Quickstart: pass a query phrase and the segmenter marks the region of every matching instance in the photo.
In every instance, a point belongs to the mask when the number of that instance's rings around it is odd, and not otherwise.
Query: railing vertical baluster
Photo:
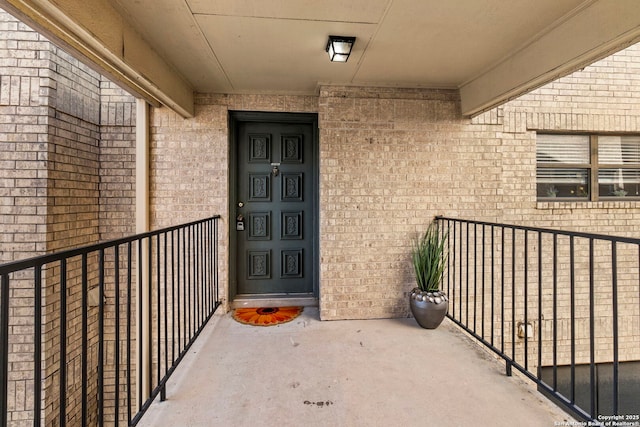
[[[196,261],[196,266],[194,270],[196,272],[196,276],[194,280],[194,284],[196,292],[197,299],[196,303],[197,317],[196,315],[197,323],[196,321],[197,326],[196,330],[199,330],[201,323],[203,313],[202,310],[202,261],[202,253],[201,224],[199,224],[195,227],[195,231]]]
[[[201,283],[202,285],[201,277],[202,272],[201,231],[201,224],[196,225],[194,231],[195,255],[196,264],[194,269],[195,273],[194,280],[194,288],[196,296],[196,326],[195,331],[199,330],[201,324],[202,308],[202,297],[201,290],[202,290]]]
[[[570,399],[572,403],[575,403],[575,329],[575,247],[574,236],[572,235],[569,240],[570,244],[570,318],[571,356],[571,384]]]
[[[189,227],[185,230],[187,234],[186,245],[186,252],[185,250],[187,256],[185,266],[185,282],[187,291],[186,300],[189,304],[185,306],[187,317],[186,324],[187,328],[186,331],[185,336],[191,336],[192,330],[191,326],[192,318],[192,304],[191,281],[192,257],[192,247],[191,243],[192,229],[193,228]]]
[[[81,367],[81,378],[82,384],[81,391],[82,395],[81,400],[81,409],[82,413],[81,420],[83,426],[87,425],[88,409],[88,405],[87,401],[88,395],[87,389],[88,383],[88,302],[88,260],[87,253],[84,253],[81,258],[81,280],[82,284],[81,309],[81,336],[82,341],[81,356],[82,360]]]
[[[204,308],[206,313],[205,320],[210,312],[210,292],[209,294],[211,276],[209,274],[210,270],[211,258],[209,235],[209,231],[210,223],[205,223],[203,231],[203,256],[204,264],[203,275],[204,281],[203,285],[205,302]]]
[[[196,246],[194,241],[195,231],[195,226],[189,226],[189,237],[188,241],[189,251],[189,274],[188,278],[189,290],[189,336],[192,336],[195,330],[195,323],[196,311],[195,307],[197,303],[195,288],[194,283],[195,279],[196,251]]]
[[[66,426],[66,346],[67,336],[66,332],[67,316],[66,310],[67,306],[66,298],[67,288],[67,258],[61,260],[60,265],[60,322],[59,326],[60,332],[59,353],[59,385],[59,420],[58,425],[62,427]]]
[[[463,239],[462,241],[463,235],[463,223],[460,221],[459,226],[460,230],[459,231],[459,280],[460,284],[459,285],[459,313],[458,320],[462,321],[463,294],[462,288],[463,284]]]
[[[190,306],[190,325],[189,336],[191,336],[195,333],[196,329],[197,303],[197,295],[195,283],[196,279],[197,253],[197,246],[195,240],[195,226],[190,226],[189,237],[190,255],[189,259],[190,263],[189,276]]]
[[[617,251],[617,242],[613,240],[612,245],[612,297],[613,333],[613,414],[618,414],[619,412],[619,365],[618,316],[618,292]]]
[[[449,295],[451,303],[451,309],[452,317],[455,318],[455,311],[457,299],[456,296],[456,274],[457,268],[456,270],[457,252],[457,241],[456,237],[457,232],[456,221],[453,221],[453,235],[452,239],[453,243],[452,254],[453,254],[452,267],[451,265],[452,271],[452,294]]]
[[[209,269],[210,261],[209,257],[210,253],[209,252],[208,231],[209,223],[204,223],[202,231],[202,250],[203,264],[202,273],[203,281],[202,285],[203,295],[203,309],[204,317],[206,320],[209,310],[209,295],[208,291],[209,287]]]
[[[147,381],[146,386],[148,391],[153,390],[153,346],[154,342],[153,333],[153,236],[149,236],[147,240],[147,271],[148,282],[147,285],[147,301],[145,302],[147,309],[147,333],[145,337],[146,344],[148,348],[146,366]]]
[[[207,313],[210,313],[212,309],[212,301],[211,284],[213,279],[212,272],[212,256],[213,254],[211,250],[212,248],[211,233],[212,221],[207,221],[205,230],[206,236],[206,252],[205,256],[207,261],[206,266],[206,272],[205,276],[206,280],[206,293],[207,309]]]
[[[204,289],[205,291],[204,282],[205,263],[204,250],[204,233],[203,224],[198,224],[199,255],[199,283],[198,285],[200,302],[199,303],[199,320],[198,324],[200,328],[204,319],[205,313],[205,298]]]
[[[132,310],[133,268],[132,263],[133,257],[132,246],[132,242],[127,242],[127,291],[126,314],[126,350],[127,356],[126,360],[127,382],[127,412],[128,420],[132,420],[132,370],[131,366],[132,354]],[[139,271],[139,266],[136,267]]]
[[[553,366],[553,390],[557,392],[557,338],[558,334],[557,327],[557,295],[558,273],[557,243],[558,233],[554,233],[553,236],[553,326]]]
[[[473,269],[474,273],[473,288],[474,293],[473,298],[473,331],[476,332],[477,316],[477,261],[478,263],[477,254],[477,224],[474,223],[473,232],[474,233],[473,240]]]
[[[215,279],[213,274],[214,272],[214,267],[215,249],[213,237],[213,233],[214,221],[208,221],[208,248],[209,252],[208,256],[209,264],[208,274],[209,280],[208,284],[209,300],[209,312],[211,312],[215,309],[214,304],[214,283]]]
[[[160,235],[157,235],[156,242],[156,258],[155,256],[156,271],[156,335],[153,340],[156,346],[156,373],[158,382],[162,377],[161,370],[162,366],[161,359],[162,361],[161,350],[161,324],[162,320],[161,311],[161,268],[161,249]],[[164,396],[165,387],[161,387],[161,401],[165,401],[165,394]]]
[[[98,267],[99,271],[98,292],[99,296],[98,307],[98,376],[98,405],[97,424],[101,427],[104,423],[104,336],[104,320],[105,284],[105,273],[104,265],[105,253],[104,248],[99,250],[98,257]]]
[[[219,220],[217,217],[214,221],[214,248],[215,280],[215,285],[214,289],[215,301],[217,307],[219,299],[219,271],[218,267],[219,255],[218,234],[218,230]]]
[[[524,366],[528,371],[528,342],[529,338],[528,333],[528,266],[529,262],[528,257],[529,256],[528,249],[528,230],[524,230],[524,255],[523,259],[524,263],[524,273],[523,277],[524,287],[523,291],[524,293],[523,303],[524,307]]]
[[[120,264],[119,266],[120,258],[119,245],[114,245],[114,306],[115,334],[114,363],[115,375],[114,414],[116,426],[119,422],[120,402],[120,309]]]
[[[197,280],[197,276],[198,258],[196,238],[197,234],[195,225],[190,228],[190,263],[191,261],[190,270],[190,280],[191,302],[190,306],[191,312],[191,325],[192,329],[190,333],[190,337],[197,329],[197,316],[198,312],[197,308],[198,302],[198,296],[196,284]]]
[[[511,235],[512,239],[511,246],[511,269],[512,267],[511,276],[511,344],[511,360],[516,361],[515,346],[515,338],[516,320],[515,313],[516,309],[515,306],[516,282],[515,284],[516,276],[516,229],[511,227]]]
[[[482,255],[481,253],[482,264],[481,273],[482,277],[481,286],[482,290],[481,299],[481,328],[482,332],[481,336],[484,340],[485,334],[485,258],[485,249],[486,245],[485,238],[486,238],[485,233],[485,226],[483,223],[482,228]]]
[[[466,226],[466,243],[465,247],[466,257],[466,268],[465,281],[466,285],[465,304],[465,322],[468,326],[469,322],[469,273],[470,275],[469,266],[469,258],[470,254],[469,243],[469,224],[467,221]]]
[[[182,325],[184,332],[184,342],[181,344],[183,349],[186,345],[188,333],[187,308],[188,306],[187,279],[188,266],[187,263],[187,253],[188,251],[186,234],[189,228],[185,228],[182,232],[183,246],[182,244],[183,260],[183,278],[182,282],[183,286],[183,321]]]
[[[138,390],[137,404],[138,412],[141,410],[143,399],[143,357],[143,309],[138,310],[137,329],[137,353],[138,359],[136,367],[137,376],[140,380],[137,384]],[[136,294],[136,298],[138,302],[137,306],[141,308],[143,304],[142,300],[143,296],[143,269],[145,268],[142,255],[143,251],[144,240],[142,238],[138,243],[138,263],[137,267],[138,271],[138,291]]]
[[[39,264],[34,267],[34,355],[34,427],[41,426],[42,395],[42,265]]]
[[[177,230],[177,249],[176,264],[177,270],[176,274],[177,284],[177,336],[178,337],[177,342],[178,355],[181,353],[182,345],[182,329],[184,322],[181,317],[182,312],[181,307],[182,300],[181,295],[181,279],[180,275],[181,259],[181,251],[180,230]]]
[[[198,316],[199,311],[198,306],[199,302],[198,295],[197,281],[198,277],[198,253],[197,230],[197,225],[192,226],[190,242],[191,241],[192,264],[191,275],[192,305],[192,317],[193,333],[197,332]]]
[[[208,317],[208,264],[208,248],[207,243],[208,229],[207,231],[208,224],[204,223],[201,227],[202,227],[201,246],[202,244],[202,271],[201,275],[202,279],[201,289],[203,302],[202,306],[203,314],[203,323]]]
[[[451,240],[450,225],[450,221],[446,219],[447,251],[447,269],[446,267],[447,272],[446,289],[447,298],[449,298],[449,306],[451,307],[452,302],[451,297],[451,265],[452,261],[451,254]],[[445,228],[444,224],[444,220],[438,220],[442,225],[443,229]]]
[[[176,309],[177,307],[176,302],[175,273],[176,275],[175,266],[175,237],[174,239],[175,232],[173,229],[171,232],[171,293],[172,297],[171,324],[172,329],[171,340],[171,345],[172,351],[171,360],[174,361],[175,359],[176,333]]]
[[[495,228],[492,224],[491,229],[491,322],[490,326],[491,336],[491,346],[495,345],[494,344],[494,330],[495,302]]]
[[[164,376],[168,373],[169,368],[168,353],[169,348],[168,320],[168,310],[169,312],[168,298],[168,233],[163,233],[164,238],[163,255],[163,275],[164,297],[163,318],[164,316]],[[166,387],[162,387],[161,400],[166,399]]]
[[[542,236],[542,232],[538,231],[537,233],[538,237],[538,334],[537,359],[538,373],[537,377],[540,381],[541,377],[542,357],[542,323],[543,301],[543,257],[542,242],[543,244]]]
[[[595,418],[596,416],[596,390],[597,386],[596,381],[595,345],[595,289],[594,266],[594,239],[590,237],[589,242],[589,322],[590,338],[589,343],[590,365],[590,415]]]
[[[205,317],[205,286],[204,275],[205,269],[204,244],[204,224],[198,224],[198,292],[198,296],[199,300],[198,307],[199,312],[198,317],[198,328],[199,330]]]
[[[0,426],[6,427],[8,423],[8,365],[9,343],[9,319],[10,285],[9,274],[3,274],[1,277],[1,290],[0,307],[1,311],[0,322],[0,407]]]
[[[505,318],[504,320],[505,312],[504,308],[505,300],[505,294],[504,290],[505,284],[505,228],[501,227],[501,285],[501,313],[500,317],[501,321],[501,352],[504,353],[505,335]]]

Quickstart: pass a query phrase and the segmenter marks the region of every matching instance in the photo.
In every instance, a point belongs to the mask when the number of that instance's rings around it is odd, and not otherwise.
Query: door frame
[[[229,218],[228,225],[229,239],[228,274],[229,279],[228,296],[232,308],[252,305],[259,300],[261,306],[276,305],[284,299],[296,305],[317,305],[319,292],[319,275],[320,267],[319,244],[319,149],[318,113],[292,113],[276,112],[236,111],[230,110],[228,114],[229,156],[229,171],[228,180],[229,184],[228,205]],[[238,295],[237,290],[238,282],[237,278],[236,261],[238,244],[237,239],[235,215],[238,200],[237,177],[238,169],[237,146],[238,142],[236,132],[238,124],[247,122],[260,122],[288,124],[310,124],[312,128],[313,159],[312,166],[312,175],[314,192],[312,200],[311,217],[313,221],[312,250],[313,274],[312,272],[313,288],[313,294],[272,294]]]

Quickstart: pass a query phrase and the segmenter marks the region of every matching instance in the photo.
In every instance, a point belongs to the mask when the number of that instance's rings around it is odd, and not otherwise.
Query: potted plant
[[[443,321],[448,309],[448,298],[445,293],[440,290],[440,285],[443,273],[446,267],[447,259],[446,245],[447,241],[447,233],[440,233],[436,223],[432,222],[424,233],[415,241],[412,253],[412,261],[418,286],[413,289],[410,295],[410,309],[415,319],[422,328],[435,329]]]

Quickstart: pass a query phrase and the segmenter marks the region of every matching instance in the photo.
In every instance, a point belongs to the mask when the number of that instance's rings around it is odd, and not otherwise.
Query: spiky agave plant
[[[431,292],[438,291],[441,279],[446,266],[447,258],[446,246],[448,233],[440,233],[436,222],[432,222],[422,236],[415,240],[412,257],[417,283],[420,290],[424,292]]]

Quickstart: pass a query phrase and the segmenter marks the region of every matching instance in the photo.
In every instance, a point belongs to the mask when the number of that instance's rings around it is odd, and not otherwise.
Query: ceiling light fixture
[[[332,62],[347,62],[356,39],[355,37],[337,36],[330,35],[328,41],[326,48],[326,52],[328,53],[329,57]]]

